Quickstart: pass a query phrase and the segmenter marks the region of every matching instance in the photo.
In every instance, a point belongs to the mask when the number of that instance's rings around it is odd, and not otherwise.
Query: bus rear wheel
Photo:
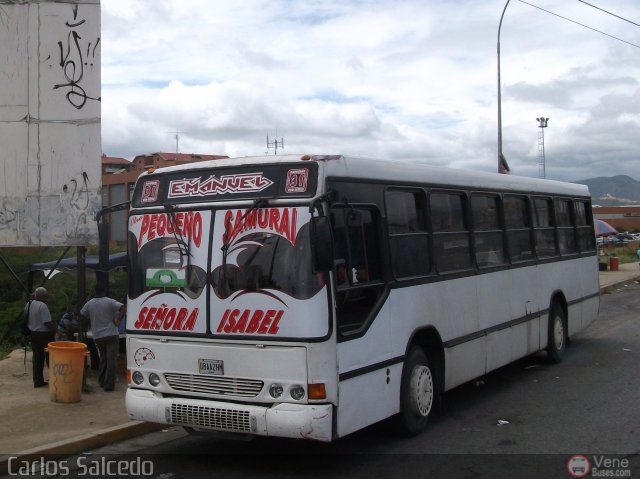
[[[417,435],[426,428],[428,418],[432,412],[436,395],[434,375],[432,368],[424,351],[418,347],[412,347],[408,354],[402,373],[400,397],[400,412],[396,421],[401,433],[408,435]]]
[[[559,304],[554,302],[551,307],[549,315],[547,354],[549,359],[552,363],[556,364],[562,361],[567,344],[567,324],[563,308]]]

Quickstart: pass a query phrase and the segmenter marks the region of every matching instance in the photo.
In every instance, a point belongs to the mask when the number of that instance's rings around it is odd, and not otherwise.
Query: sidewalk
[[[50,400],[49,387],[33,388],[31,352],[27,352],[26,361],[24,349],[13,350],[8,357],[0,362],[0,468],[0,475],[6,473],[7,460],[12,456],[31,457],[38,459],[44,454],[70,455],[102,446],[159,429],[158,425],[129,420],[126,413],[124,398],[126,390],[126,371],[123,355],[119,359],[118,374],[115,391],[105,392],[98,386],[97,371],[88,370],[86,384],[91,392],[82,392],[81,401],[74,403],[57,403]]]
[[[14,350],[9,357],[0,362],[0,475],[5,472],[6,462],[9,456],[27,456],[39,458],[44,454],[71,455],[159,429],[158,425],[129,420],[126,413],[124,399],[126,388],[125,367],[121,356],[115,392],[105,392],[97,385],[97,373],[89,369],[87,383],[93,392],[82,394],[81,401],[71,404],[55,403],[50,401],[48,388],[33,389],[31,375],[31,358],[29,354],[24,362],[24,350]],[[610,292],[640,278],[638,263],[620,264],[619,271],[600,271],[600,285],[602,293]]]
[[[623,287],[625,283],[640,279],[640,268],[638,262],[619,264],[619,271],[600,271],[600,286],[601,292],[606,293],[614,290],[619,287]]]

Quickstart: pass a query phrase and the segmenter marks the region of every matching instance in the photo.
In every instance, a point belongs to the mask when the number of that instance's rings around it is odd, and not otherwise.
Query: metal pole
[[[82,246],[78,246],[76,250],[76,262],[77,284],[77,301],[75,311],[76,318],[80,319],[80,310],[84,305],[86,298],[86,247]],[[92,392],[87,383],[88,370],[87,363],[85,360],[84,365],[84,372],[82,380],[82,392]],[[78,342],[85,343],[86,345],[86,334],[84,330],[84,325],[80,322],[81,326],[78,332]]]
[[[507,0],[503,10],[500,18],[498,31],[497,42],[497,84],[498,88],[497,92],[498,114],[498,171],[500,171],[501,160],[502,156],[502,125],[501,102],[501,78],[500,55],[500,39],[501,27],[504,15],[510,0]]]

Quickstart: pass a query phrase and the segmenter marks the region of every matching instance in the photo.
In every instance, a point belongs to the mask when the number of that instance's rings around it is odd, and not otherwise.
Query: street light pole
[[[546,177],[546,161],[545,157],[544,134],[544,128],[548,127],[548,122],[549,118],[540,117],[536,118],[539,127],[538,140],[538,157],[539,173],[539,177],[545,179]]]
[[[500,173],[503,169],[502,164],[503,166],[502,135],[502,125],[501,102],[501,78],[500,55],[500,37],[501,27],[504,15],[510,0],[507,0],[501,15],[498,29],[497,42],[497,84],[498,88],[497,92],[498,114],[498,170]]]

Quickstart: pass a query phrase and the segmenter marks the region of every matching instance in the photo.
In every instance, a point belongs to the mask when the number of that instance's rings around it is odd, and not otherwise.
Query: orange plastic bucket
[[[77,342],[65,341],[58,341],[56,342],[50,342],[46,350],[49,352],[49,390],[50,400],[54,402],[69,403],[80,402],[82,389],[85,359],[87,355],[87,348],[85,344]]]

